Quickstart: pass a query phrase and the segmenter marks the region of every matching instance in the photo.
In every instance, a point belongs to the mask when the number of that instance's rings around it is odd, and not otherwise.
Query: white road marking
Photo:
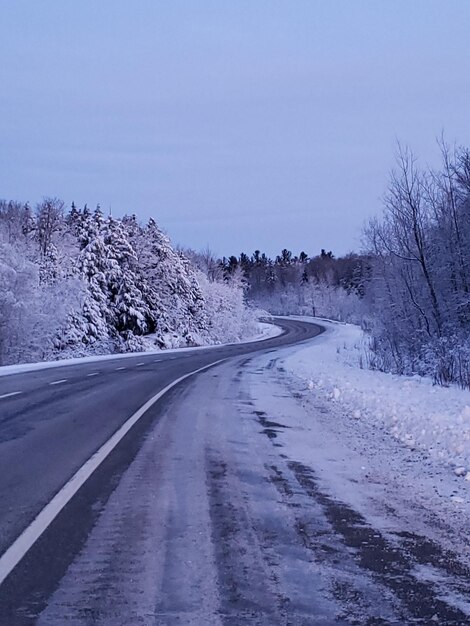
[[[176,379],[151,398],[122,425],[107,442],[102,445],[97,452],[93,454],[41,511],[33,521],[3,554],[0,558],[0,585],[20,561],[86,481],[108,456],[130,430],[151,407],[164,395],[171,389],[184,380],[226,360],[221,359],[186,374]]]
[[[88,377],[99,375],[99,372],[94,372],[87,374],[87,378]]]
[[[11,397],[23,393],[20,391],[14,391],[16,392],[5,393],[7,394],[0,395],[0,399]]]
[[[158,363],[162,361],[162,359],[157,359],[153,361],[156,363]]]
[[[116,370],[114,371],[119,371],[124,370],[127,368],[125,367],[119,367],[114,369]]]
[[[146,364],[143,362],[141,363],[136,364],[136,367],[144,366]]]
[[[66,380],[68,379],[61,379],[49,383],[49,385],[56,385],[61,384],[68,381]]]

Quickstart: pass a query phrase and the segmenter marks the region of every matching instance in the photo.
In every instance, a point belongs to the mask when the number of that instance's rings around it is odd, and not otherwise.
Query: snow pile
[[[256,326],[256,334],[245,342],[253,342],[279,336],[283,331],[280,327],[270,323],[258,322]]]
[[[366,337],[358,326],[320,321],[327,330],[308,347],[298,350],[283,361],[283,368],[306,381],[307,389],[320,393],[334,403],[340,403],[354,418],[382,423],[394,437],[409,447],[424,450],[433,457],[453,466],[456,473],[470,480],[470,392],[453,386],[443,387],[434,385],[430,379],[416,376],[412,377],[399,376],[361,368],[365,358]],[[298,318],[313,322],[313,318]]]
[[[135,357],[142,354],[142,351],[125,353],[66,358],[60,360],[25,363],[10,365],[0,366],[0,377],[15,374],[36,371],[53,368],[58,368],[78,364],[97,363],[110,360],[120,360]],[[255,334],[247,337],[240,343],[249,343],[271,338],[279,335],[283,332],[281,328],[273,324],[258,321],[255,325]],[[187,347],[168,349],[164,350],[165,355],[179,353],[191,354],[198,351],[216,349],[230,344],[227,343],[208,346]],[[153,338],[150,336],[143,339],[148,340],[147,348],[144,352],[147,354],[161,354],[162,349],[156,348]]]

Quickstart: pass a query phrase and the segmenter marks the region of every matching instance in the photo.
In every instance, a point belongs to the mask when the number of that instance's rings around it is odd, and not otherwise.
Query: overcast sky
[[[411,145],[424,162],[436,162],[435,138],[443,129],[449,141],[470,145],[470,0],[136,0],[79,0],[0,0],[0,197],[36,202],[46,195],[58,196],[70,203],[97,205],[118,215],[135,212],[143,221],[152,215],[177,243],[198,249],[208,246],[222,256],[258,248],[272,255],[284,247],[313,254],[323,247],[341,254],[360,247],[360,234],[364,219],[378,211],[394,156],[396,138]]]

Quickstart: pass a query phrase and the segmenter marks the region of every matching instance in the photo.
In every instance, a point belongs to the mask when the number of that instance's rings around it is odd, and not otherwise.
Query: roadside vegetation
[[[208,344],[240,340],[256,333],[258,313],[245,305],[243,286],[236,276],[229,280],[219,280],[205,275],[182,253],[174,249],[169,240],[153,219],[143,226],[133,215],[118,219],[104,216],[99,207],[92,211],[73,206],[66,212],[63,202],[55,198],[46,198],[33,209],[28,204],[12,201],[0,201],[0,365],[75,356]]]
[[[370,220],[364,230],[364,247],[360,254],[352,253],[340,258],[323,249],[318,256],[309,257],[304,251],[297,255],[286,249],[273,259],[258,250],[250,256],[244,253],[237,257],[224,258],[220,263],[226,277],[241,270],[246,281],[248,298],[271,313],[312,315],[361,324],[371,338],[364,362],[373,369],[409,375],[429,375],[439,384],[457,383],[464,388],[470,388],[470,151],[465,148],[451,149],[441,140],[441,169],[420,168],[411,151],[400,147],[395,168],[391,174],[381,216]]]
[[[363,364],[373,369],[409,375],[428,375],[438,384],[456,383],[470,389],[470,151],[465,148],[452,149],[440,141],[441,165],[439,169],[421,168],[410,150],[400,147],[380,214],[365,226],[363,251],[336,258],[332,251],[322,250],[312,257],[305,251],[296,254],[285,248],[274,259],[259,250],[219,259],[209,251],[176,250],[154,220],[141,225],[134,215],[118,219],[104,216],[99,207],[92,211],[72,205],[69,211],[58,198],[46,198],[33,209],[28,203],[0,201],[0,364],[76,355],[237,341],[254,333],[260,309],[275,314],[313,315],[361,325],[370,337]]]

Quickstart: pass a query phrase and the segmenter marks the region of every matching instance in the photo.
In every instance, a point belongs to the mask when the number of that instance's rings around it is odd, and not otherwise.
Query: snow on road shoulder
[[[99,362],[111,360],[123,359],[154,354],[165,355],[172,353],[190,353],[195,351],[220,348],[230,344],[215,344],[192,347],[188,347],[165,349],[150,349],[138,352],[118,353],[69,358],[55,361],[45,361],[34,363],[28,363],[0,366],[0,377],[15,374],[73,365]],[[266,339],[280,335],[283,331],[280,327],[273,324],[258,321],[255,334],[238,343],[249,343]]]
[[[243,343],[248,343],[255,342],[261,340],[272,338],[280,335],[283,331],[280,327],[274,324],[263,322],[257,322],[257,330],[256,334],[249,338],[243,341]]]
[[[287,371],[304,380],[308,388],[320,392],[332,402],[341,404],[354,418],[382,423],[394,437],[410,448],[419,448],[435,458],[452,466],[455,472],[470,481],[470,392],[453,386],[446,388],[434,385],[430,379],[419,377],[406,377],[361,369],[361,363],[364,359],[365,338],[362,329],[353,325],[332,323],[321,320],[321,324],[326,327],[326,331],[307,347],[296,351],[285,359],[283,365]],[[313,321],[313,318],[296,318]]]

